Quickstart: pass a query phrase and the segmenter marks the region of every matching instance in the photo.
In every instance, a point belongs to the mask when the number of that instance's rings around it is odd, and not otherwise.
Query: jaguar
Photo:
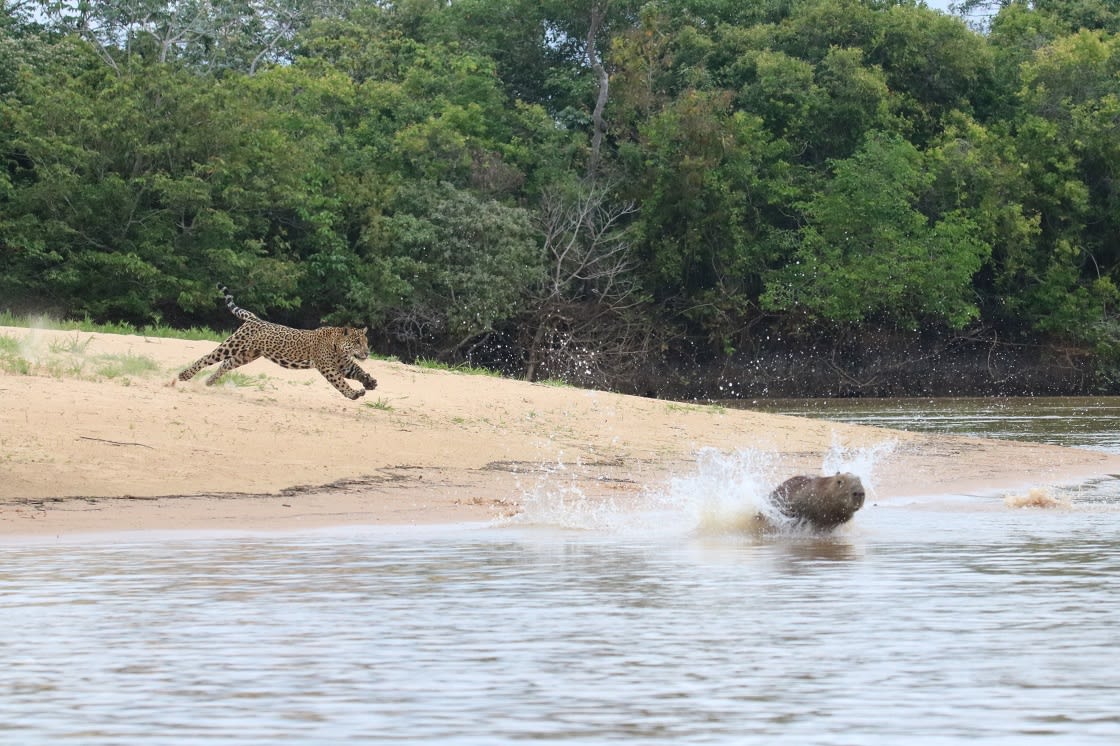
[[[217,363],[222,365],[206,380],[206,386],[214,385],[229,371],[263,357],[285,368],[294,369],[316,368],[342,395],[354,400],[377,387],[377,382],[354,361],[368,358],[367,328],[337,327],[322,327],[311,330],[297,329],[262,320],[255,314],[236,305],[232,295],[224,285],[219,284],[218,288],[232,314],[243,322],[241,326],[214,350],[179,373],[177,380],[186,382],[204,368]],[[357,380],[364,388],[356,391],[345,380]]]

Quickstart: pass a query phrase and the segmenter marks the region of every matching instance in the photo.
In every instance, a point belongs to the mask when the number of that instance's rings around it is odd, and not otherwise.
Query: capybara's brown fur
[[[795,476],[782,483],[770,495],[771,503],[784,515],[795,520],[804,521],[816,528],[831,529],[848,521],[864,505],[865,491],[859,476],[849,473],[838,473],[829,477]]]

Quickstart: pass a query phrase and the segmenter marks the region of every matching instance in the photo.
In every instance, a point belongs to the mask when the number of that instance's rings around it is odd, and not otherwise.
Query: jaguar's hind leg
[[[362,384],[366,391],[374,390],[378,385],[376,380],[372,377],[354,361],[349,361],[348,365],[344,367],[342,374],[345,378],[358,381]]]
[[[180,381],[188,381],[204,368],[227,359],[234,352],[224,344],[218,346],[214,351],[201,358],[179,373],[177,379]]]
[[[259,357],[260,353],[246,351],[242,351],[224,359],[219,367],[206,381],[206,386],[211,386],[218,382],[220,378],[230,371],[251,362]]]

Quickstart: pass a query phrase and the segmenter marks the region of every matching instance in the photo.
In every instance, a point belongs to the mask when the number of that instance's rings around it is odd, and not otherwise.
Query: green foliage
[[[16,260],[6,278],[11,294],[53,295],[70,313],[143,322],[197,312],[210,305],[213,278],[248,277],[260,286],[268,305],[291,306],[299,252],[291,247],[296,238],[305,252],[317,244],[315,179],[319,167],[309,130],[295,130],[279,117],[247,105],[243,85],[222,85],[162,65],[139,74],[116,77],[96,76],[97,97],[87,95],[87,78],[67,78],[63,84],[44,83],[26,89],[27,102],[14,113],[28,133],[14,143],[22,157],[14,179],[22,184],[4,210],[19,223],[8,235],[9,253],[3,258]]]
[[[535,235],[528,212],[483,199],[445,183],[413,184],[397,193],[391,214],[379,221],[380,245],[376,247],[380,257],[401,279],[402,296],[389,308],[400,320],[421,318],[431,328],[417,334],[427,334],[437,331],[464,340],[491,329],[495,322],[515,315],[524,290],[540,271]],[[372,311],[382,300],[372,296],[366,301]]]
[[[807,338],[842,326],[1012,330],[1034,342],[1080,345],[1111,361],[1119,354],[1120,206],[1120,14],[1104,0],[963,3],[995,11],[985,34],[920,4],[855,0],[624,0],[408,0],[391,4],[344,0],[257,0],[233,4],[143,2],[65,3],[7,3],[0,19],[0,298],[5,307],[155,334],[172,327],[233,325],[213,283],[234,287],[239,304],[282,324],[359,323],[394,350],[456,361],[487,340],[521,347],[492,353],[506,369],[528,366],[526,319],[540,326],[545,258],[560,268],[579,267],[548,225],[556,194],[587,176],[596,96],[607,95],[595,188],[609,190],[610,220],[591,214],[567,232],[582,246],[624,236],[626,248],[609,274],[570,272],[564,279],[565,312],[545,308],[549,330],[572,330],[588,308],[610,306],[615,313],[594,323],[598,340],[630,334],[722,356],[765,327],[795,328]],[[587,52],[611,73],[604,90]],[[586,49],[593,18],[599,22],[594,51]]]
[[[960,20],[944,15],[931,16],[924,9],[899,5],[885,13],[881,43],[868,51],[869,62],[882,67],[886,83],[892,93],[894,113],[905,121],[912,142],[924,145],[944,128],[946,118],[957,112],[969,114],[983,113],[992,105],[996,85],[992,57],[995,50],[981,36],[971,31]]]
[[[990,252],[990,246],[978,239],[978,226],[963,213],[952,212],[932,221],[915,208],[933,181],[917,149],[897,137],[873,137],[850,159],[833,163],[834,176],[817,195],[804,204],[806,225],[790,237],[795,247],[791,263],[771,275],[762,301],[773,310],[801,310],[830,322],[859,322],[877,320],[909,328],[933,320],[959,329],[979,314],[972,297],[972,279]]]
[[[703,298],[702,305],[693,310],[696,315],[718,314],[749,302],[769,258],[759,237],[767,228],[770,204],[787,188],[786,174],[780,163],[783,143],[771,141],[759,118],[732,109],[730,96],[696,93],[679,99],[650,121],[642,133],[646,152],[640,230],[652,287],[663,297],[682,295]]]
[[[138,327],[127,322],[95,322],[87,317],[83,319],[58,319],[37,315],[21,315],[6,311],[0,311],[0,326],[93,332],[132,335],[159,338],[170,338],[190,340],[222,341],[228,334],[200,327],[178,328],[162,325],[146,325]]]

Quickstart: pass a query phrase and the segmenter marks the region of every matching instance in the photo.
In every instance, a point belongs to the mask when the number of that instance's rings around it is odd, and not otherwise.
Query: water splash
[[[589,496],[582,485],[581,466],[578,462],[570,466],[559,460],[546,466],[534,478],[531,484],[527,485],[518,480],[518,486],[521,493],[519,512],[502,520],[503,524],[512,525],[546,527],[570,530],[601,530],[615,532],[625,527],[627,515],[632,511],[623,507],[613,497]]]
[[[1072,508],[1072,501],[1070,495],[1059,493],[1045,487],[1034,487],[1024,494],[1007,494],[1004,498],[1004,504],[1010,508],[1055,508],[1068,509]]]
[[[876,470],[879,465],[891,457],[897,448],[898,440],[888,439],[868,446],[856,448],[845,446],[834,432],[832,447],[825,455],[822,462],[822,475],[830,475],[839,472],[849,472],[859,477],[869,497],[874,493],[876,486]]]
[[[521,512],[505,521],[512,524],[647,535],[668,534],[737,534],[804,533],[793,520],[780,513],[768,499],[769,494],[781,482],[799,472],[782,455],[750,448],[727,452],[712,448],[698,450],[694,469],[636,494],[613,497],[598,489],[591,495],[583,487],[588,483],[582,471],[557,462],[541,472],[529,486],[521,485]],[[821,476],[845,471],[857,474],[870,494],[874,488],[876,468],[895,451],[896,442],[891,440],[860,448],[851,448],[836,440],[822,459]]]
[[[670,480],[664,496],[667,505],[675,506],[690,529],[701,534],[732,533],[759,533],[769,524],[780,525],[788,522],[768,500],[769,492],[781,481],[780,459],[771,453],[749,449],[727,453],[706,447],[698,453],[695,473]]]

